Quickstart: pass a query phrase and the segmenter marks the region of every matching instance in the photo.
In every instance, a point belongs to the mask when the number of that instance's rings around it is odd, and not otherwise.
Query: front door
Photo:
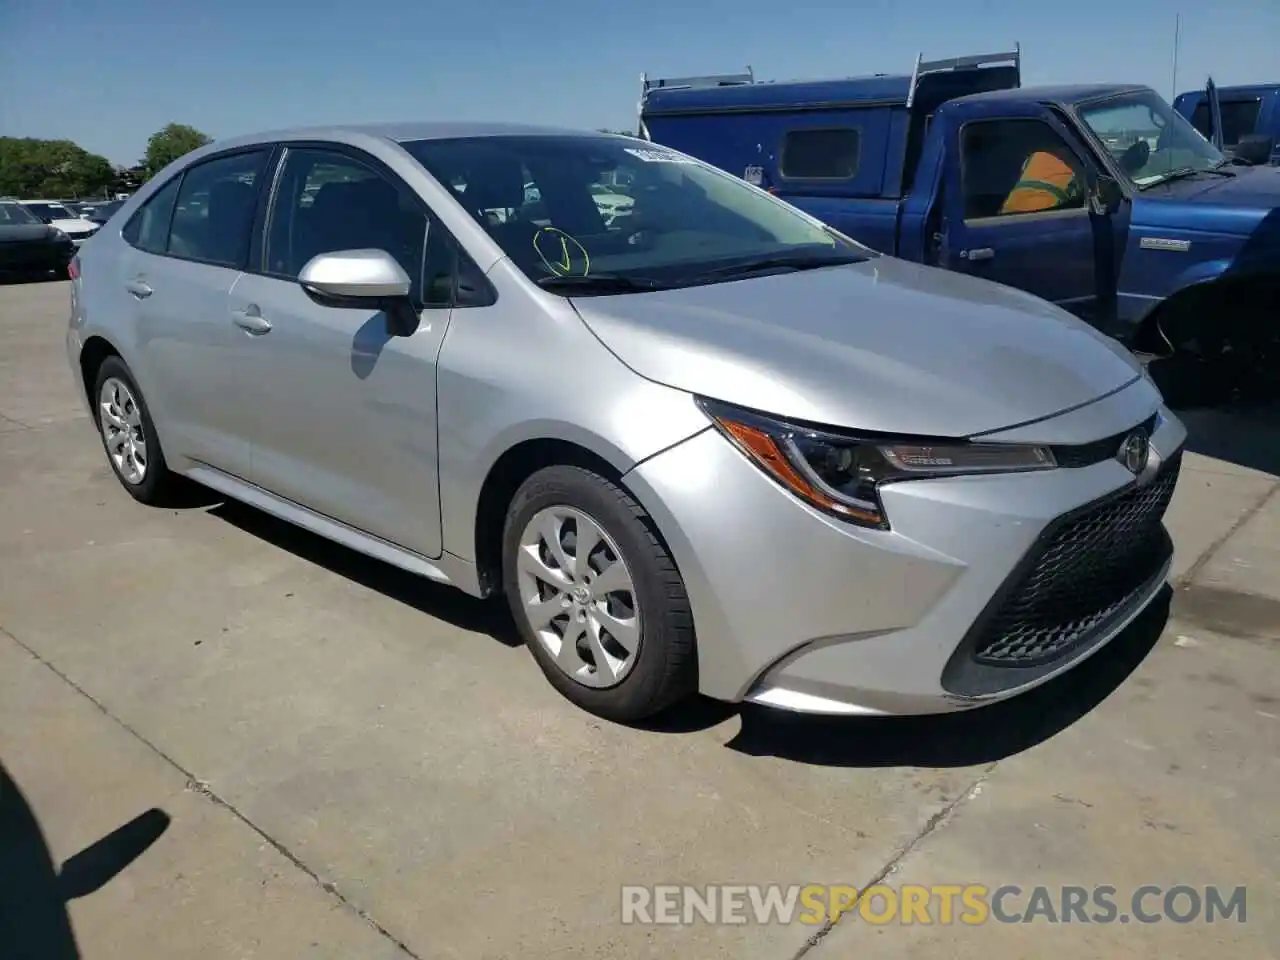
[[[1037,104],[1026,104],[1027,114],[966,120],[951,140],[953,160],[944,175],[946,181],[941,264],[949,269],[1020,288],[1084,316],[1091,315],[1097,296],[1095,230],[1087,204],[1087,155],[1063,124]]]
[[[263,488],[325,516],[430,558],[441,551],[436,444],[436,362],[450,317],[453,269],[451,240],[409,188],[370,159],[335,148],[306,147],[286,150],[266,231],[263,272],[246,273],[234,286],[229,310],[252,343],[254,356],[244,388],[261,413],[252,432],[252,480]],[[304,264],[319,253],[360,248],[383,249],[395,257],[414,281],[413,295],[420,308],[420,324],[411,336],[390,336],[386,315],[379,310],[338,308],[317,304],[295,280]]]

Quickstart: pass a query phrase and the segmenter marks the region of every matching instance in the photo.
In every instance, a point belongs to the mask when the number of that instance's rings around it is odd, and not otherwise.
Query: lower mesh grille
[[[1168,462],[1153,483],[1097,504],[1069,517],[1043,539],[1031,563],[984,626],[973,652],[973,660],[987,666],[1030,667],[1057,659],[1090,637],[1094,630],[1133,601],[1140,590],[1156,576],[1170,554],[1170,542],[1162,521],[1176,485],[1181,460],[1180,456]]]

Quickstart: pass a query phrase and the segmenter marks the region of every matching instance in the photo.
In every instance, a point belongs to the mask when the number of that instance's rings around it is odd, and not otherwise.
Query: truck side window
[[[1084,172],[1078,159],[1062,138],[1047,123],[1031,119],[978,121],[967,124],[962,133],[962,185],[966,220],[1085,208]]]
[[[779,172],[783,178],[797,180],[850,180],[858,172],[860,153],[860,137],[858,128],[793,129],[785,134],[780,152]]]
[[[1241,138],[1254,133],[1261,108],[1261,100],[1256,98],[1241,100],[1224,100],[1220,102],[1223,127],[1223,146],[1228,147],[1237,145]],[[1211,113],[1207,101],[1203,100],[1196,105],[1191,118],[1191,123],[1207,138],[1211,138],[1213,134]]]

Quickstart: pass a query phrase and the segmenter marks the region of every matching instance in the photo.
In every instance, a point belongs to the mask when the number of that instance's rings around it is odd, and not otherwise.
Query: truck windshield
[[[1079,107],[1077,111],[1080,117],[1113,156],[1127,177],[1139,188],[1149,187],[1176,176],[1217,169],[1225,163],[1224,157],[1187,120],[1177,113],[1154,91],[1146,90],[1127,94]]]
[[[622,293],[728,280],[749,273],[754,263],[762,270],[797,269],[861,261],[875,255],[771,196],[716,168],[649,142],[618,137],[533,135],[424,140],[401,144],[441,183],[450,186],[456,199],[526,275],[550,289],[579,292]]]

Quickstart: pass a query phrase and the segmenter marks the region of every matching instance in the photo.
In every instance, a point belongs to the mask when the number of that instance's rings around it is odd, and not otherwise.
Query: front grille
[[[1094,630],[1135,600],[1135,595],[1156,575],[1170,554],[1171,544],[1162,522],[1176,485],[1181,457],[1170,460],[1153,482],[1069,515],[1048,531],[1032,560],[984,625],[973,649],[973,660],[987,666],[1029,667],[1055,660],[1088,639]]]
[[[1082,444],[1068,445],[1056,445],[1051,448],[1058,466],[1072,468],[1087,467],[1116,457],[1123,442],[1132,431],[1139,430],[1150,439],[1157,423],[1158,415],[1153,415],[1147,420],[1133,428],[1103,439]]]

